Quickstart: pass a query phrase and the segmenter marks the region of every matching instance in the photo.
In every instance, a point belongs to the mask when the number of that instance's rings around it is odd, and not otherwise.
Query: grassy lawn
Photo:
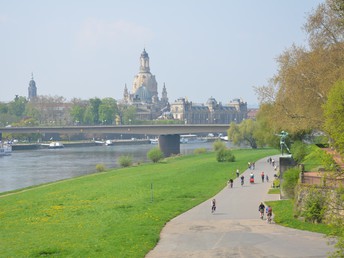
[[[217,163],[215,157],[215,153],[208,153],[167,159],[163,162],[156,164],[147,163],[139,166],[113,170],[107,172],[90,175],[46,185],[0,197],[0,253],[2,257],[35,257],[39,256],[84,257],[142,257],[155,246],[159,238],[159,234],[164,224],[176,216],[213,196],[223,188],[230,177],[234,178],[236,169],[245,170],[248,162],[279,153],[276,149],[261,149],[257,150],[233,150],[237,161],[232,163]]]

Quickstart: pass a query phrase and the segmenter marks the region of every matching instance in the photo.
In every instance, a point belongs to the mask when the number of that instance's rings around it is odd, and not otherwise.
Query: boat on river
[[[50,149],[57,149],[64,148],[64,145],[60,142],[51,142],[48,147]]]
[[[7,156],[11,155],[12,151],[12,146],[8,144],[0,144],[0,156]]]
[[[193,134],[188,134],[186,135],[180,135],[180,143],[184,144],[189,143],[187,144],[194,143],[202,143],[207,142],[207,139],[205,138],[203,138]]]

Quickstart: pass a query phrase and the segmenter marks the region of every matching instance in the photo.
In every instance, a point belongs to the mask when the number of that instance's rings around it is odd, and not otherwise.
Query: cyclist
[[[216,211],[216,200],[214,199],[212,199],[211,204],[211,211],[212,213]]]
[[[272,208],[273,207],[269,206],[267,208],[267,222],[270,223],[271,223],[272,217]]]
[[[260,218],[263,219],[264,217],[264,213],[265,205],[261,202],[258,209],[260,213]]]

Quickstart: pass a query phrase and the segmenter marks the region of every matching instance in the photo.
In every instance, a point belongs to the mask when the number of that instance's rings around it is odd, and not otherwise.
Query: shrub
[[[96,167],[96,171],[98,172],[102,172],[106,171],[106,166],[103,164],[97,164]]]
[[[308,194],[306,195],[306,199],[304,203],[304,208],[301,214],[305,219],[306,221],[314,223],[321,223],[324,217],[325,209],[326,211],[326,205],[325,207],[326,200],[324,196],[321,191],[313,187],[314,188],[310,188]]]
[[[213,143],[213,147],[214,151],[220,151],[218,150],[226,149],[226,147],[225,143],[220,140],[217,140]]]
[[[295,188],[297,185],[299,178],[300,170],[296,168],[290,168],[292,169],[288,169],[283,175],[283,181],[282,186],[283,192],[285,192],[288,197],[293,198],[294,198],[295,192]]]
[[[220,162],[233,162],[235,161],[235,157],[231,151],[230,149],[220,149],[217,153],[217,161]]]
[[[199,154],[206,153],[207,152],[206,148],[198,148],[194,150],[194,154]]]
[[[162,151],[157,147],[152,149],[147,153],[147,158],[151,160],[153,163],[157,163],[158,162],[165,157],[164,156],[164,155]]]
[[[119,163],[121,166],[122,167],[128,167],[132,165],[132,157],[130,156],[120,156],[119,159]]]

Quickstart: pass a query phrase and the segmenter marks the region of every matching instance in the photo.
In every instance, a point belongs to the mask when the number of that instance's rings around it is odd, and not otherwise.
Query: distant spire
[[[33,73],[32,71],[31,76],[31,80],[34,80]]]

